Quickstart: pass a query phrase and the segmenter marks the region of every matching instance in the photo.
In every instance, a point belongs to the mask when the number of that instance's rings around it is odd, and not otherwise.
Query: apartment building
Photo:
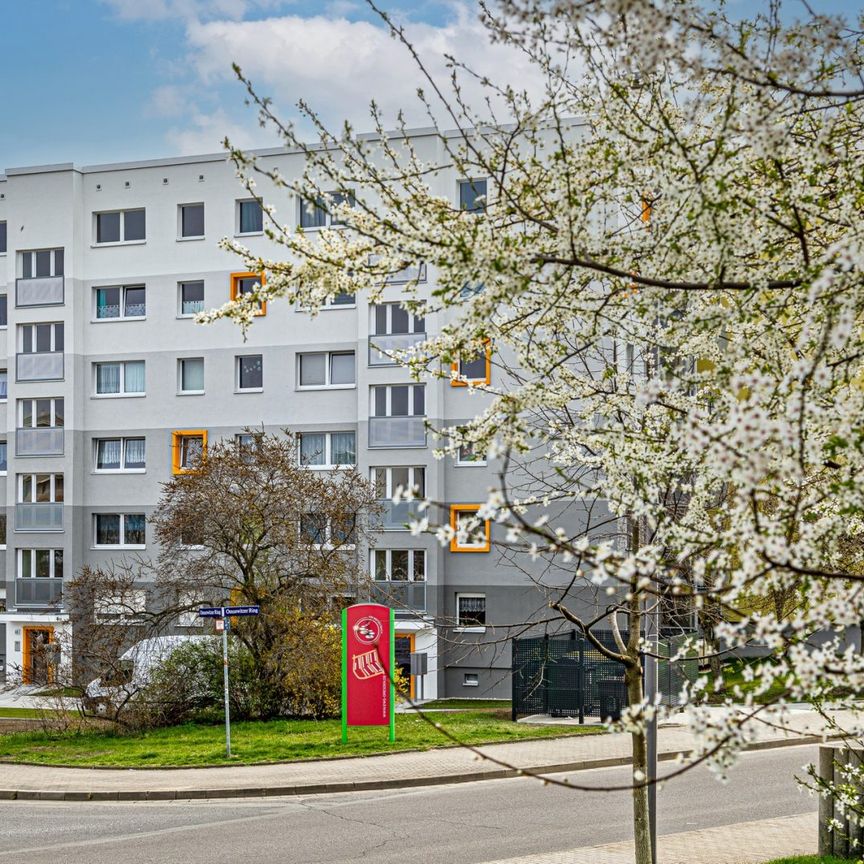
[[[219,155],[80,167],[69,164],[11,169],[0,175],[0,358],[7,358],[0,376],[0,497],[5,503],[0,539],[0,651],[10,678],[39,679],[36,645],[52,641],[67,623],[62,585],[86,564],[103,565],[127,554],[152,555],[155,543],[147,519],[160,497],[160,486],[213,440],[238,435],[247,426],[298,431],[312,471],[355,464],[374,481],[385,506],[384,524],[369,558],[370,594],[396,606],[400,663],[414,650],[428,653],[425,696],[509,696],[508,655],[488,632],[491,621],[516,622],[538,605],[534,587],[524,574],[503,567],[492,545],[497,527],[491,526],[483,543],[442,548],[430,537],[412,537],[404,527],[411,505],[386,501],[398,485],[417,484],[434,500],[448,502],[453,520],[485,500],[490,468],[478,454],[464,452],[459,459],[435,460],[424,423],[450,424],[474,415],[481,403],[464,388],[440,379],[417,384],[374,347],[407,347],[440,325],[435,319],[411,316],[399,307],[400,278],[386,286],[384,302],[371,307],[363,297],[340,296],[315,319],[284,301],[267,305],[244,340],[234,324],[196,325],[192,316],[250,289],[261,276],[244,271],[236,258],[217,246],[223,236],[239,237],[252,251],[267,251],[260,207],[236,181],[232,167]],[[287,196],[276,204],[282,221],[294,218],[309,231],[327,225],[327,214]],[[484,180],[441,176],[439,193],[471,208]],[[288,176],[302,171],[300,154],[262,150],[259,158]],[[491,373],[487,358],[464,367],[463,374],[485,380]],[[434,158],[438,140],[418,133],[416,145]]]

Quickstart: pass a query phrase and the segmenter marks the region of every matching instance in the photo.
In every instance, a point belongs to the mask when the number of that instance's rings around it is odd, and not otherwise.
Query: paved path
[[[0,798],[55,800],[98,800],[198,798],[312,794],[418,786],[515,776],[522,770],[546,772],[583,770],[587,768],[625,764],[630,758],[630,737],[625,734],[604,734],[518,742],[482,746],[483,758],[461,747],[369,757],[265,765],[175,769],[86,769],[4,764],[0,767]],[[801,711],[793,717],[794,735],[761,725],[753,729],[754,747],[775,747],[811,739],[822,730],[819,719],[813,713]],[[658,748],[662,760],[691,750],[693,742],[690,732],[684,727],[661,728]],[[235,742],[242,753],[242,739]]]

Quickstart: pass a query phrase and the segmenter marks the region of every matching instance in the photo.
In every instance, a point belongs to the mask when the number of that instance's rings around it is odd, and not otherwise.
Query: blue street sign
[[[220,618],[224,616],[223,607],[201,607],[198,611],[198,616],[203,617]]]
[[[247,605],[243,606],[228,606],[224,607],[224,616],[243,616],[258,615],[260,612],[260,606],[256,605]]]

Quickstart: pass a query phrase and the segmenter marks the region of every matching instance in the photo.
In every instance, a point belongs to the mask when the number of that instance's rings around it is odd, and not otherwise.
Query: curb
[[[621,756],[514,769],[496,769],[485,771],[368,781],[280,786],[200,789],[92,791],[61,791],[14,789],[0,789],[0,800],[70,802],[91,801],[157,801],[250,798],[284,796],[299,796],[421,787],[513,778],[530,774],[545,774],[580,771],[625,765],[631,762],[631,757]],[[818,744],[841,736],[822,736],[812,735],[799,738],[757,742],[747,745],[744,751],[757,751]],[[692,750],[678,750],[658,753],[658,761],[665,762],[688,756]]]

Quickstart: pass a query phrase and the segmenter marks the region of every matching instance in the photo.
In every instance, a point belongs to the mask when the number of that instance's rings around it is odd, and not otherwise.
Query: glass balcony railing
[[[17,607],[33,607],[38,608],[59,607],[62,603],[63,579],[38,578],[16,578],[15,583],[15,598]]]
[[[39,503],[17,503],[15,510],[15,531],[54,532],[63,532],[63,503],[41,502]]]
[[[404,334],[369,335],[369,350],[368,366],[376,366],[395,365],[396,361],[393,358],[393,352],[407,349],[425,340],[426,333],[412,333]]]
[[[64,292],[65,280],[63,276],[52,276],[48,277],[24,278],[16,279],[16,290],[15,299],[16,307],[25,307],[59,305],[64,304]]]
[[[425,416],[394,416],[390,417],[370,417],[369,422],[369,448],[378,448],[426,447],[426,439]]]
[[[64,376],[64,352],[42,352],[40,353],[18,353],[16,360],[16,378],[18,382],[52,380],[62,380]]]
[[[64,427],[38,427],[36,428],[17,428],[16,433],[16,456],[45,456],[64,455]]]
[[[396,505],[389,499],[381,499],[378,503],[382,509],[380,516],[380,530],[408,530],[409,523],[420,518],[417,501],[401,501]]]
[[[385,582],[372,582],[372,601],[391,607],[397,611],[417,613],[426,611],[426,582]]]

